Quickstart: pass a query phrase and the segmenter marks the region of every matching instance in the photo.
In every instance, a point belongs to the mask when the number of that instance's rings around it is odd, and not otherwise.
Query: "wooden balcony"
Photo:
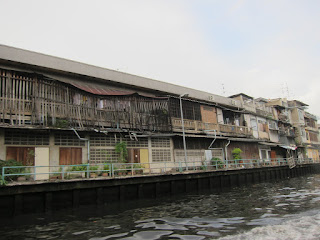
[[[315,127],[307,125],[305,127],[306,130],[316,132],[318,133],[319,131],[319,129]]]
[[[242,126],[228,125],[224,124],[206,123],[199,121],[192,120],[188,120],[184,119],[184,124],[185,132],[190,133],[201,133],[205,132],[210,133],[210,131],[214,132],[215,131],[218,133],[228,135],[232,135],[236,136],[238,135],[251,136],[252,134],[252,130],[247,127]],[[182,123],[181,119],[177,118],[171,118],[173,131],[180,132],[182,132]]]
[[[98,128],[120,128],[153,131],[163,131],[167,132],[171,131],[171,125],[170,118],[166,115],[159,115],[146,112],[141,113],[137,112],[117,111],[105,109],[97,109],[97,108],[58,102],[45,101],[45,100],[35,102],[23,100],[17,101],[11,101],[6,98],[6,104],[4,104],[4,100],[0,98],[0,123],[23,126],[37,125],[41,125],[45,127],[61,128],[76,127],[81,129],[97,127]],[[10,106],[7,108],[3,107],[5,106]]]
[[[281,136],[294,137],[295,137],[295,133],[293,129],[285,128],[281,127],[280,129],[279,127],[279,133]]]
[[[231,133],[235,135],[252,135],[252,130],[247,127],[242,126],[228,125],[223,124],[219,124],[219,131],[222,133]]]

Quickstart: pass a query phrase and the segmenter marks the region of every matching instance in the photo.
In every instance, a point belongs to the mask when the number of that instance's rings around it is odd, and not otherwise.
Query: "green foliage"
[[[27,152],[26,165],[28,166],[32,166],[34,162],[34,159],[35,153],[33,149],[29,149]]]
[[[144,173],[143,172],[144,167],[142,165],[138,164],[134,164],[133,167],[135,170],[134,169],[135,173],[140,174]]]
[[[97,171],[99,168],[99,166],[90,166],[89,169],[91,173],[97,173]]]
[[[0,173],[0,186],[5,186],[7,183],[5,179],[3,180],[2,181],[2,176]]]
[[[105,170],[109,171],[110,169],[110,164],[104,164],[103,169],[104,170]]]
[[[138,164],[133,164],[133,168],[135,169],[139,169],[144,168],[142,165]]]
[[[0,172],[2,175],[2,171],[3,167],[16,166],[25,166],[22,163],[12,159],[11,160],[3,161],[5,160],[0,160]],[[25,168],[12,168],[8,169],[5,169],[5,174],[21,174],[25,172]],[[19,176],[23,176],[21,175],[18,175],[14,176],[7,176],[6,175],[5,180],[16,180]]]
[[[55,127],[60,128],[67,128],[69,125],[69,121],[65,119],[61,119],[57,118],[56,120]]]
[[[85,165],[82,165],[78,166],[73,166],[71,169],[71,171],[86,171],[87,170],[87,166]]]
[[[215,166],[219,169],[222,169],[224,165],[224,163],[219,159],[221,158],[212,158],[211,161],[211,165]]]
[[[89,169],[91,171],[98,170],[99,168],[99,166],[90,166]]]
[[[200,166],[201,171],[202,170],[206,170],[207,168],[207,166],[203,164]]]
[[[128,155],[127,144],[124,142],[120,142],[115,145],[115,152],[119,154],[119,161],[121,162],[125,162]]]
[[[238,160],[243,158],[241,158],[241,154],[243,151],[239,148],[234,148],[232,151],[232,155],[234,160]]]

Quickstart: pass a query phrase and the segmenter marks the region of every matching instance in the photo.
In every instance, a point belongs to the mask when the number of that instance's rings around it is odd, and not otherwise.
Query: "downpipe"
[[[70,129],[73,130],[76,135],[77,136],[79,140],[83,141],[87,141],[87,154],[88,162],[90,165],[90,140],[86,138],[81,138],[77,131],[73,128]]]

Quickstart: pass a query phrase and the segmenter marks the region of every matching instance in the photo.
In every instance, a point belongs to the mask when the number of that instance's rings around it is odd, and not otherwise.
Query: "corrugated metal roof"
[[[149,94],[147,94],[130,90],[122,89],[111,86],[110,85],[106,83],[88,82],[81,81],[77,79],[73,79],[60,76],[57,76],[49,74],[45,74],[44,76],[52,80],[63,82],[71,85],[77,88],[92,94],[104,96],[126,96],[130,95],[137,94],[144,97],[160,99],[168,99],[168,97],[159,97]]]
[[[88,84],[80,83],[82,84],[76,83],[69,83],[75,87],[87,92],[97,95],[119,96],[122,95],[131,95],[135,93],[134,91],[129,91],[113,89],[109,87],[106,86],[96,85],[92,83]]]

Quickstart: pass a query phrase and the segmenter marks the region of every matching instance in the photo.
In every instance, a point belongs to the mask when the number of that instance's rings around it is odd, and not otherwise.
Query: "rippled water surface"
[[[105,206],[100,208],[90,207],[77,210],[56,212],[50,215],[39,215],[25,216],[3,224],[0,231],[0,238],[7,239],[89,239],[94,240],[117,239],[244,239],[320,239],[320,175],[314,175],[307,177],[295,178],[279,182],[258,184],[245,187],[234,188],[228,191],[217,193],[209,192],[164,199],[126,203],[126,205]]]

